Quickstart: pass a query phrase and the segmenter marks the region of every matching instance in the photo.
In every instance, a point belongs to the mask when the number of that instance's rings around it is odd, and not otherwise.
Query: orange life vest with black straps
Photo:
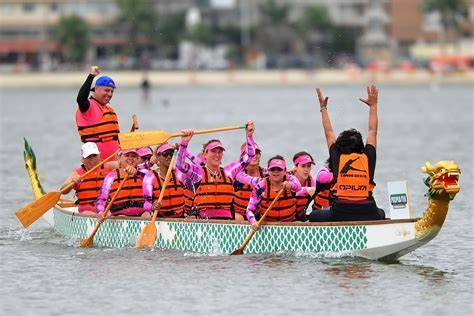
[[[317,184],[318,191],[320,189],[321,189],[316,195],[314,199],[314,201],[312,209],[314,210],[318,210],[329,209],[330,207],[330,189],[331,185],[332,184],[329,183],[325,184]]]
[[[138,171],[134,177],[130,177],[126,180],[118,194],[112,204],[111,211],[112,213],[127,208],[136,207],[143,208],[144,201],[142,183],[143,183],[142,174]],[[109,193],[109,199],[113,197],[125,175],[118,170],[116,170],[116,176],[111,186]]]
[[[75,194],[77,198],[76,204],[81,205],[94,205],[100,193],[101,186],[105,177],[110,170],[102,165],[97,169],[93,172],[82,179],[80,183],[76,186],[75,190]],[[77,174],[82,175],[87,172],[84,165],[76,169]]]
[[[204,176],[195,192],[194,199],[194,206],[200,210],[207,209],[225,209],[230,210],[235,195],[232,181],[225,173],[223,168],[219,168],[220,177],[216,179],[212,177],[206,167],[204,167]]]
[[[253,189],[250,185],[246,184],[242,184],[242,186],[237,189],[235,189],[235,196],[233,204],[234,212],[242,215],[245,215],[248,204],[252,193]],[[264,174],[263,168],[259,167],[258,172],[259,173],[258,177],[262,178]]]
[[[191,211],[194,205],[194,191],[188,188],[184,187],[183,189],[184,197],[184,207],[183,209],[185,214],[190,215],[191,215]]]
[[[99,108],[101,112],[102,110],[102,115],[99,121],[92,124],[84,125],[79,124],[78,115],[80,114],[76,114],[76,123],[81,140],[83,143],[88,142],[105,142],[114,140],[118,140],[118,134],[120,131],[118,122],[118,118],[116,114],[114,109],[108,104],[106,105],[102,105],[93,98],[89,98],[90,106],[95,107],[94,111],[98,111]]]
[[[368,198],[373,190],[373,185],[370,184],[370,178],[368,160],[367,156],[365,154],[355,153],[350,154],[341,154],[339,164],[337,178],[331,189],[331,193],[334,197],[352,200],[359,200]]]
[[[161,216],[166,217],[183,217],[183,211],[185,204],[185,198],[184,189],[182,185],[178,180],[174,172],[171,172],[171,178],[169,182],[166,187],[161,204],[161,210],[166,212],[161,213]],[[153,184],[153,196],[154,200],[158,200],[161,190],[163,183],[158,171],[153,171],[156,180]]]
[[[273,207],[269,212],[265,220],[268,221],[275,221],[290,222],[296,220],[296,199],[294,193],[290,191],[285,191],[280,197]],[[262,196],[259,205],[257,213],[263,215],[274,199],[277,196],[278,192],[271,189],[269,178],[265,176],[265,191]]]

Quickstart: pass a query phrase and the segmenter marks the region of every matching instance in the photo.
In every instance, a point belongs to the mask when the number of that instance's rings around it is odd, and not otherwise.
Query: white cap
[[[81,156],[84,158],[86,158],[94,154],[100,155],[100,152],[97,146],[94,142],[86,142],[88,143],[84,143],[81,148]]]

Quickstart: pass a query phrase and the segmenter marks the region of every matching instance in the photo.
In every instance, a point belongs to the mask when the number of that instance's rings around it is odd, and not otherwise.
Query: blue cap
[[[96,80],[95,87],[102,86],[109,87],[115,89],[116,87],[114,81],[108,76],[101,76]]]

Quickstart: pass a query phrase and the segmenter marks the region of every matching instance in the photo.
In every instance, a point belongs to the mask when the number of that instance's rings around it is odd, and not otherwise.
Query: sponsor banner
[[[411,211],[409,203],[409,198],[407,181],[393,181],[388,183],[388,194],[390,209],[390,219],[404,219],[411,218]]]

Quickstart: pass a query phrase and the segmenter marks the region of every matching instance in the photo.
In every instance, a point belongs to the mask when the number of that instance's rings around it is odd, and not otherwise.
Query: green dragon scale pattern
[[[317,253],[322,252],[348,252],[355,250],[367,248],[366,226],[263,226],[260,231],[256,234],[245,250],[246,253],[266,253],[289,252]],[[207,254],[226,254],[230,253],[240,246],[250,231],[250,225],[243,225],[212,223],[199,223],[171,222],[159,222],[158,229],[157,248],[170,249]],[[145,221],[122,219],[124,220],[108,220],[102,224],[94,239],[94,244],[98,246],[115,248],[126,247],[133,247],[139,234],[146,223]],[[68,238],[81,239],[86,238],[96,222],[96,218],[76,216],[54,210],[55,229]]]

